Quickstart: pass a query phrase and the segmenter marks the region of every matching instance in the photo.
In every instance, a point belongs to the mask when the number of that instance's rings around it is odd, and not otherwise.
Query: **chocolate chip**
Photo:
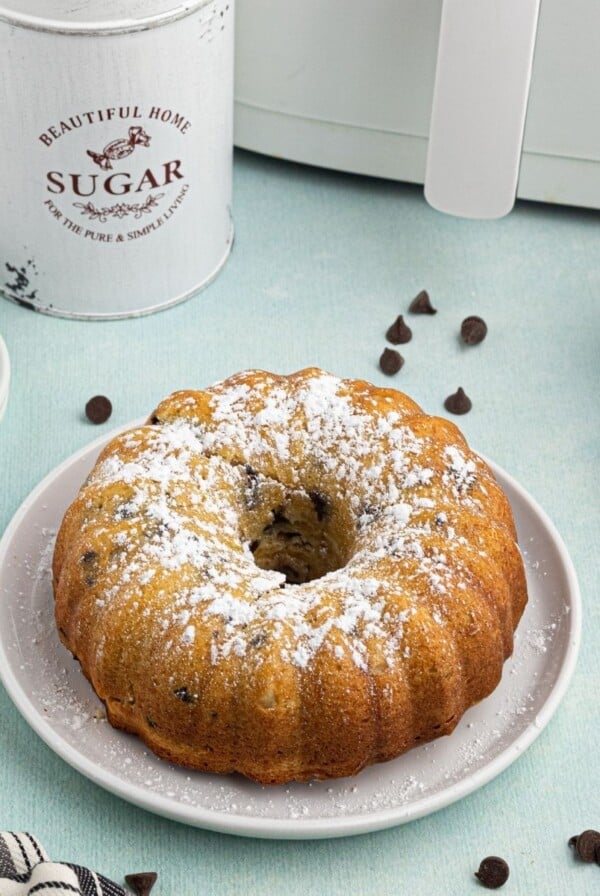
[[[253,635],[249,642],[250,646],[254,648],[258,648],[264,645],[267,639],[267,635],[263,632],[258,632]]]
[[[394,375],[401,369],[404,363],[404,360],[400,353],[395,350],[385,348],[379,360],[379,366],[383,373],[387,375]]]
[[[429,295],[426,290],[422,290],[412,301],[409,306],[409,311],[416,314],[427,314],[432,315],[437,313],[437,309],[433,308],[431,304]]]
[[[85,407],[85,414],[89,421],[95,424],[100,424],[106,422],[112,414],[112,404],[106,396],[98,395],[91,398],[87,403]]]
[[[574,847],[579,858],[586,863],[590,863],[597,861],[596,854],[600,849],[600,832],[592,829],[589,829],[584,831],[576,837],[572,837],[569,841],[569,845]]]
[[[83,554],[81,558],[81,562],[86,565],[92,564],[96,561],[98,556],[97,552],[92,550],[88,550]]]
[[[259,497],[258,474],[250,464],[245,464],[244,469],[247,477],[245,494],[245,498],[248,509],[254,509],[258,503]]]
[[[356,524],[358,532],[361,532],[376,519],[381,515],[381,508],[374,505],[367,504],[360,508]]]
[[[468,345],[475,345],[481,343],[484,339],[487,333],[487,326],[484,320],[477,316],[469,316],[462,321],[461,328],[461,336],[463,341]]]
[[[97,561],[98,557],[98,553],[92,550],[88,550],[81,556],[80,561],[81,565],[83,566],[87,573],[84,578],[85,585],[92,588],[96,583],[96,577],[94,574],[93,568]]]
[[[265,531],[275,527],[279,527],[287,525],[291,522],[285,515],[283,511],[283,508],[279,507],[272,511],[273,520],[271,524],[267,527]]]
[[[175,689],[173,693],[179,699],[184,703],[188,704],[196,702],[196,697],[188,691],[188,689],[184,686]]]
[[[402,315],[399,315],[393,324],[388,329],[386,333],[386,338],[393,344],[404,344],[409,342],[412,338],[412,331],[405,323]]]
[[[496,856],[490,856],[483,859],[475,875],[484,887],[491,889],[495,889],[499,888],[505,884],[509,876],[509,866],[505,860]]]
[[[329,501],[325,496],[318,492],[313,491],[309,493],[309,497],[313,505],[318,521],[323,521],[329,513]]]
[[[451,413],[459,415],[464,414],[470,411],[472,407],[472,402],[460,386],[457,391],[457,392],[447,397],[444,403],[444,407]]]
[[[123,520],[133,518],[136,514],[136,508],[131,504],[127,503],[122,505],[116,509],[114,515],[116,520]]]
[[[156,872],[140,872],[142,873],[137,873],[125,875],[125,881],[137,896],[149,896],[158,876]]]

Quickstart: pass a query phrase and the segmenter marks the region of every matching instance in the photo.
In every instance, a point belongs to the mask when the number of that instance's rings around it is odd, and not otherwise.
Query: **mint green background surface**
[[[359,377],[405,390],[429,412],[444,414],[443,399],[461,384],[473,400],[473,411],[457,421],[472,445],[515,476],[551,517],[566,542],[579,577],[583,599],[584,629],[579,663],[570,690],[554,719],[525,755],[486,787],[430,817],[382,832],[329,841],[289,842],[246,839],[194,829],[147,813],[102,790],[66,765],[29,729],[0,686],[0,829],[31,830],[54,858],[86,864],[119,881],[131,871],[158,870],[157,896],[253,894],[390,896],[394,894],[464,894],[484,892],[472,874],[483,856],[497,853],[509,860],[512,876],[502,892],[517,894],[599,894],[600,868],[575,862],[566,844],[569,836],[588,827],[600,828],[600,626],[599,501],[600,215],[593,212],[521,203],[509,217],[495,222],[468,222],[444,216],[428,208],[419,188],[331,173],[238,153],[235,164],[235,247],[224,271],[207,290],[178,307],[149,317],[113,322],[79,322],[36,315],[0,299],[0,328],[11,357],[13,376],[7,413],[0,425],[0,531],[5,527],[29,491],[62,460],[103,432],[147,414],[172,389],[203,386],[245,367],[261,367],[284,373],[315,364],[341,376]],[[415,336],[402,350],[407,362],[396,378],[388,379],[377,369],[387,327],[421,288],[429,289],[437,316],[407,316]],[[457,337],[462,318],[479,313],[488,322],[489,336],[479,347],[464,348]],[[114,415],[103,427],[94,427],[82,416],[86,400],[99,392],[112,398]]]

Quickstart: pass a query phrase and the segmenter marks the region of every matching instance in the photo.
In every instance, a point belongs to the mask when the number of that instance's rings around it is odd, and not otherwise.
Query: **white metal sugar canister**
[[[187,298],[212,280],[229,256],[233,236],[231,212],[234,0],[99,0],[78,4],[64,0],[0,0],[0,293],[26,307],[51,314],[81,318],[117,318],[153,312]]]

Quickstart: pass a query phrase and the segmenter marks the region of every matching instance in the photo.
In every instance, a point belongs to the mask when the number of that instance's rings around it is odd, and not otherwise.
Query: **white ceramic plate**
[[[10,376],[10,364],[8,352],[4,341],[0,335],[0,420],[2,419],[8,399]]]
[[[272,838],[309,838],[343,836],[386,828],[423,816],[464,797],[499,774],[535,740],[556,710],[574,671],[580,636],[580,598],[574,569],[559,534],[541,509],[512,478],[492,465],[512,504],[527,568],[530,599],[516,636],[514,656],[506,663],[502,683],[491,696],[467,713],[453,734],[388,763],[368,768],[353,779],[266,788],[236,776],[216,776],[182,770],[154,757],[137,738],[114,730],[105,719],[102,707],[76,664],[60,644],[54,629],[50,569],[55,532],[108,435],[74,455],[46,477],[24,502],[0,542],[0,675],[10,696],[32,728],[64,760],[104,788],[145,809],[185,823],[229,833]]]

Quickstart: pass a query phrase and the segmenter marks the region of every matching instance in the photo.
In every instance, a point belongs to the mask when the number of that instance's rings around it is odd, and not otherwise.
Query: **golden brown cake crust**
[[[238,772],[263,783],[347,776],[453,730],[465,711],[496,688],[527,598],[524,572],[510,506],[487,465],[469,449],[459,430],[448,420],[428,416],[406,395],[356,380],[340,380],[314,367],[286,376],[248,370],[203,391],[180,391],[161,403],[145,425],[112,439],[65,516],[57,538],[53,566],[56,622],[62,641],[78,660],[116,727],[138,734],[158,756],[192,768],[221,773]]]

